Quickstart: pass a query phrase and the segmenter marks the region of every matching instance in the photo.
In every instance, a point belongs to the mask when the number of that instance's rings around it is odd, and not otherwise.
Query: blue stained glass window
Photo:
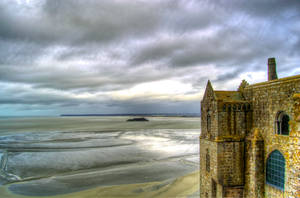
[[[266,180],[267,184],[269,184],[281,190],[284,190],[285,176],[285,160],[282,154],[277,150],[274,150],[269,156],[267,160],[266,175]]]

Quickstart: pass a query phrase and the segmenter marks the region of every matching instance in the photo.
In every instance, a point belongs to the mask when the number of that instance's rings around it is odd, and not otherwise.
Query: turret
[[[278,79],[276,71],[276,63],[275,58],[269,58],[268,61],[268,81],[273,80],[274,80]]]

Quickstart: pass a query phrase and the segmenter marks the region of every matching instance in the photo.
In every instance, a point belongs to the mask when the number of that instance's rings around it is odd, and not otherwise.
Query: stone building
[[[300,197],[300,75],[277,79],[275,58],[269,58],[268,63],[268,81],[251,85],[243,80],[237,91],[218,91],[214,90],[209,80],[208,82],[205,93],[201,102],[201,125],[200,148],[200,198],[213,197],[247,197],[251,198],[260,197]]]

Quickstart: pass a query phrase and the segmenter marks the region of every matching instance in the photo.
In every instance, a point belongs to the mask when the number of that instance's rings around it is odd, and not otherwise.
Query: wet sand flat
[[[119,198],[123,197],[141,198],[172,198],[177,197],[181,198],[186,197],[190,198],[199,197],[198,191],[199,189],[199,172],[197,171],[170,181],[154,182],[143,183],[122,185],[103,187],[99,187],[81,191],[79,192],[66,194],[62,195],[52,196],[35,196],[35,198]],[[29,196],[26,196],[15,194],[11,192],[5,187],[0,187],[0,194],[7,198],[25,198]]]
[[[96,123],[89,129],[76,128],[72,131],[65,131],[55,130],[47,132],[48,127],[38,132],[11,132],[0,135],[0,156],[1,160],[0,179],[0,197],[79,197],[160,197],[175,197],[179,196],[197,197],[199,179],[195,171],[199,171],[199,145],[198,141],[199,131],[195,126],[198,120],[185,118],[153,118],[147,125],[135,124],[131,126],[127,123],[115,118],[96,118],[101,123]],[[116,126],[113,130],[104,130],[106,123],[117,123],[119,130]],[[122,126],[133,127],[132,130],[124,130]],[[95,130],[98,125],[102,126],[101,130]],[[176,129],[181,121],[182,128]],[[91,122],[88,118],[84,121]]]
[[[9,190],[15,193],[30,196],[49,196],[69,193],[72,192],[76,192],[100,186],[105,186],[142,183],[147,182],[164,181],[171,180],[189,173],[197,169],[197,166],[176,160],[168,161],[154,162],[155,163],[138,164],[125,167],[122,166],[118,168],[111,168],[105,171],[92,171],[79,173],[75,174],[63,175],[35,180],[13,184],[9,186]]]

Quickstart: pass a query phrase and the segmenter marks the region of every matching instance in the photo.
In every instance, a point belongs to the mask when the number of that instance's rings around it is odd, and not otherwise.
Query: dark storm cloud
[[[148,62],[153,62],[158,61],[169,60],[172,55],[178,51],[179,51],[183,50],[186,46],[186,44],[183,39],[179,37],[179,38],[174,39],[170,39],[158,38],[158,39],[146,44],[143,46],[141,46],[137,53],[136,53],[132,56],[132,60],[131,64],[136,65],[142,64]]]
[[[217,88],[232,88],[227,83],[241,78],[246,73],[265,72],[267,57],[277,57],[278,72],[284,75],[297,75],[300,58],[300,3],[296,0],[275,0],[261,1],[219,0],[215,1],[201,0],[141,0],[137,1],[123,0],[88,0],[84,1],[74,0],[42,0],[22,1],[2,0],[0,4],[0,105],[15,105],[24,109],[46,109],[55,109],[59,112],[65,110],[70,112],[74,106],[78,112],[93,111],[98,104],[100,112],[112,109],[116,112],[168,111],[184,111],[185,107],[191,111],[198,112],[198,103],[194,96],[202,91],[209,77]],[[165,93],[160,100],[155,94],[140,93],[127,99],[116,97],[114,91],[126,92],[139,84],[168,80],[190,85],[191,89],[169,95]],[[180,98],[188,97],[193,98],[180,101],[173,100],[180,94]],[[153,87],[154,91],[161,87]]]
[[[185,112],[190,113],[195,112],[195,110],[200,108],[200,103],[197,101],[173,101],[157,100],[147,99],[137,98],[131,100],[121,101],[113,100],[109,101],[106,105],[112,107],[116,107],[123,113],[129,112],[142,113],[181,113]]]
[[[244,67],[263,58],[276,55],[279,57],[283,57],[297,53],[299,45],[299,24],[296,22],[300,20],[299,12],[300,4],[298,1],[292,1],[290,5],[284,1],[267,1],[263,2],[259,1],[254,2],[238,1],[218,1],[218,3],[210,3],[211,7],[206,4],[205,11],[206,15],[203,18],[210,22],[209,29],[204,28],[195,30],[200,30],[200,35],[190,30],[185,32],[185,34],[171,34],[172,39],[159,37],[155,40],[147,45],[142,47],[133,58],[133,63],[138,64],[150,61],[161,61],[167,64],[171,67],[176,67],[199,66],[212,63],[222,66],[226,65],[238,67]],[[207,31],[211,29],[210,34],[201,34],[201,31]],[[222,22],[217,18],[213,16],[219,15],[223,20]],[[182,31],[183,26],[176,29]],[[207,20],[212,17],[215,20]],[[205,4],[199,3],[198,6]],[[257,10],[253,8],[259,7]]]
[[[222,82],[227,81],[234,78],[239,74],[242,73],[243,70],[241,69],[239,69],[235,71],[230,73],[226,73],[218,76],[216,80],[214,81],[217,82]]]
[[[276,20],[277,17],[288,17],[292,15],[296,15],[300,16],[298,14],[300,10],[299,1],[297,0],[290,0],[286,1],[282,0],[272,0],[262,1],[258,0],[248,1],[243,1],[235,0],[228,4],[229,3],[225,0],[220,0],[218,5],[228,7],[231,11],[236,11],[241,10],[239,11],[245,12],[253,17],[262,17],[262,19],[268,18],[272,18]]]
[[[43,55],[44,51],[43,47],[41,45],[28,42],[24,41],[17,41],[1,40],[0,38],[0,64],[3,65],[7,64],[10,65],[20,64],[24,65],[28,64],[32,64],[37,57]]]
[[[105,95],[97,94],[97,96],[92,98],[85,98],[75,97],[76,95],[69,92],[65,92],[53,90],[42,90],[36,89],[27,85],[12,84],[8,84],[0,83],[0,86],[5,88],[0,89],[0,103],[2,104],[2,108],[4,112],[8,112],[12,110],[18,113],[10,113],[13,115],[17,115],[20,113],[28,115],[35,115],[39,114],[43,115],[52,114],[56,115],[68,113],[87,113],[91,112],[104,113],[118,113],[118,111],[111,107],[112,100]]]
[[[63,1],[55,0],[49,0],[37,5],[38,11],[32,8],[28,8],[24,10],[19,10],[24,13],[16,14],[11,11],[17,10],[19,6],[8,5],[4,3],[0,4],[1,15],[0,20],[2,27],[0,31],[0,35],[3,39],[22,40],[28,40],[34,42],[68,44],[78,45],[87,42],[95,42],[104,43],[114,39],[119,40],[125,36],[132,36],[136,37],[147,33],[151,33],[156,27],[158,23],[160,14],[159,9],[156,4],[147,3],[147,6],[140,2],[126,1],[107,1],[109,0],[99,1],[89,0],[85,1],[67,0]]]
[[[168,73],[168,71],[163,71],[153,68],[146,67],[136,68],[126,68],[126,72],[117,69],[116,65],[96,65],[92,68],[85,69],[85,65],[80,68],[73,67],[73,65],[66,67],[56,67],[49,65],[44,66],[44,68],[37,67],[33,67],[26,65],[10,66],[12,65],[4,65],[0,67],[0,79],[4,82],[32,84],[31,85],[36,88],[50,88],[59,90],[86,91],[109,91],[122,89],[130,87],[138,83],[159,80],[173,75]]]

